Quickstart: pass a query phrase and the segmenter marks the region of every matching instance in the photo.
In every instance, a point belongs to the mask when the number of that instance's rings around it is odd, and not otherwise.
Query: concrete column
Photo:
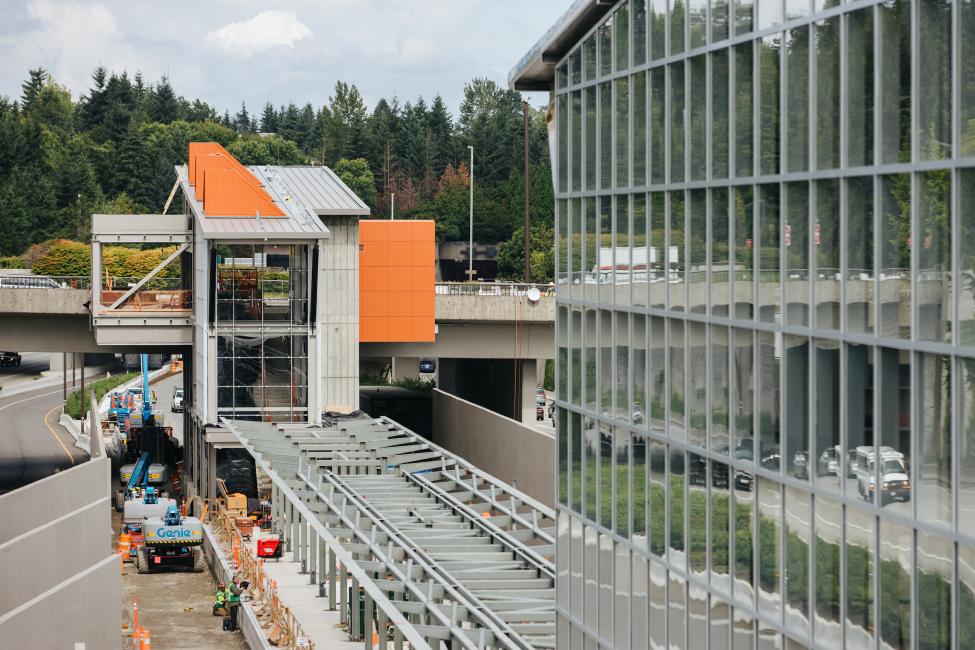
[[[392,360],[392,380],[411,378],[419,378],[419,365],[420,359],[417,357],[394,357]]]
[[[331,236],[321,242],[321,260],[318,311],[322,326],[321,346],[323,350],[322,377],[323,403],[326,410],[350,412],[359,408],[359,351],[358,218],[346,216],[327,216],[322,218]]]
[[[522,422],[528,425],[532,425],[536,423],[536,410],[535,401],[536,387],[541,384],[541,379],[538,372],[538,365],[535,359],[520,359],[521,367],[521,398]]]
[[[307,550],[306,546],[307,542],[306,526],[304,518],[299,511],[296,516],[297,525],[296,542],[296,551],[295,558],[299,563],[299,573],[306,573],[307,568],[306,566]]]

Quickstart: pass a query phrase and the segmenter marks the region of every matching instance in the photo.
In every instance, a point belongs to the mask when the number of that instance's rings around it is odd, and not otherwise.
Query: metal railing
[[[554,296],[554,285],[550,284],[490,282],[460,282],[456,283],[438,282],[435,286],[435,294],[440,295],[469,295],[492,296],[525,296],[531,288],[538,289],[543,296]]]
[[[22,288],[37,289],[41,288],[60,289],[90,289],[90,276],[56,276],[34,275],[12,275],[0,274],[0,288]]]

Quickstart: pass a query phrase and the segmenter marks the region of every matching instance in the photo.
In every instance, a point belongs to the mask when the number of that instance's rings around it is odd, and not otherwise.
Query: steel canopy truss
[[[327,419],[323,425],[276,424],[226,420],[222,422],[272,478],[274,520],[287,545],[329,599],[329,607],[335,609],[337,594],[345,603],[349,578],[355,594],[361,584],[367,595],[362,622],[358,606],[350,607],[350,630],[369,629],[373,620],[372,602],[376,605],[377,630],[393,622],[396,648],[406,639],[411,647],[439,647],[444,640],[465,648],[555,648],[554,511],[390,420],[346,417]],[[319,572],[318,567],[335,567],[338,557],[340,570]]]

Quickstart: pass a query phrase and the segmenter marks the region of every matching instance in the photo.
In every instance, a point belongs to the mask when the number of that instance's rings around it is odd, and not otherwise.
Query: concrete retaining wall
[[[545,504],[554,507],[555,495],[555,437],[435,388],[433,394],[433,442],[456,454],[481,469],[512,485]]]
[[[69,648],[82,641],[90,648],[120,649],[121,571],[119,557],[113,553],[111,539],[110,460],[100,457],[0,496],[0,575],[4,576],[0,597],[0,648],[21,648],[36,647]],[[51,625],[52,616],[56,617],[57,625]]]

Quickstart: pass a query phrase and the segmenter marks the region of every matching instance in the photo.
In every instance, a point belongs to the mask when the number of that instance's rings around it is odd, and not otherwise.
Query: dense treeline
[[[56,238],[86,240],[91,213],[134,213],[160,211],[173,185],[173,166],[184,163],[189,141],[218,141],[245,164],[325,164],[331,166],[381,216],[388,216],[394,193],[396,218],[433,218],[436,222],[440,240],[467,239],[470,182],[468,146],[474,146],[474,234],[479,242],[508,242],[500,263],[502,276],[521,277],[520,239],[524,205],[523,178],[524,133],[521,95],[480,78],[465,85],[464,98],[455,119],[439,95],[429,103],[422,98],[402,103],[396,98],[380,99],[370,112],[356,86],[338,81],[328,103],[320,107],[266,104],[258,116],[244,105],[234,114],[178,95],[166,77],[151,85],[140,74],[110,73],[100,67],[93,72],[91,88],[76,100],[43,69],[31,70],[18,99],[0,98],[0,255],[21,255],[30,245]],[[530,109],[528,143],[532,193],[530,207],[535,275],[541,280],[551,278],[553,200],[544,109]]]

